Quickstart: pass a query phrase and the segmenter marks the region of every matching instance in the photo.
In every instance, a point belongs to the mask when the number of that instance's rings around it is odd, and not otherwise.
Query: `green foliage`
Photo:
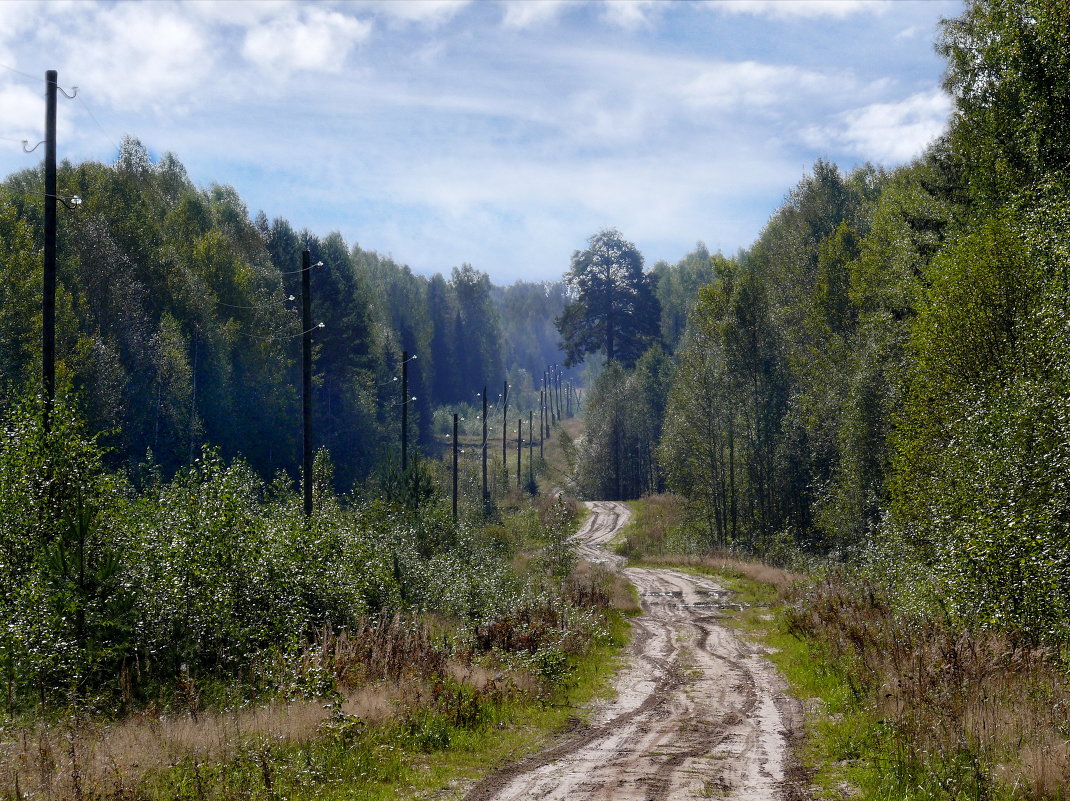
[[[0,577],[6,589],[0,603],[0,669],[9,688],[9,710],[74,701],[111,708],[182,697],[182,687],[211,687],[213,682],[239,680],[248,692],[268,681],[278,659],[294,659],[316,631],[358,629],[367,616],[391,617],[399,612],[432,613],[463,628],[539,609],[553,609],[553,623],[539,629],[539,642],[551,650],[585,625],[559,596],[575,559],[569,539],[575,519],[572,506],[547,499],[540,514],[530,509],[498,534],[454,524],[439,498],[431,463],[418,459],[394,487],[400,495],[390,501],[346,503],[331,491],[331,460],[320,450],[314,465],[315,513],[306,520],[298,495],[284,476],[268,487],[242,460],[227,463],[211,448],[169,480],[149,470],[139,492],[105,467],[103,450],[66,403],[56,406],[49,433],[42,432],[38,410],[31,400],[10,411],[0,447]],[[538,553],[526,574],[514,571],[511,560],[522,547]]]
[[[720,253],[711,255],[701,241],[692,253],[687,254],[674,266],[661,261],[653,267],[652,272],[656,279],[656,293],[661,310],[661,340],[663,347],[671,352],[675,351],[686,329],[689,317],[696,302],[701,288],[714,282],[724,269],[730,268],[730,261]]]
[[[959,19],[945,22],[941,52],[949,59],[946,84],[956,103],[950,133],[916,162],[888,173],[866,166],[846,175],[822,161],[801,181],[755,243],[701,292],[682,342],[659,452],[670,487],[688,496],[691,521],[705,531],[707,545],[739,544],[763,550],[785,540],[849,556],[861,544],[893,540],[928,576],[924,586],[955,626],[1011,631],[1028,642],[1065,647],[1070,581],[1064,483],[1068,466],[1067,299],[1070,294],[1070,198],[1064,176],[1070,164],[1065,93],[1070,19],[1062,2],[976,0]]]
[[[591,236],[587,250],[574,252],[565,282],[574,297],[557,320],[568,365],[579,364],[587,354],[602,352],[607,364],[617,361],[630,368],[657,337],[660,313],[657,297],[654,292],[654,275],[643,273],[643,258],[633,243],[624,240],[618,230],[607,229]]]
[[[566,286],[563,281],[537,283],[518,281],[507,287],[491,289],[504,339],[504,363],[508,366],[510,382],[518,387],[522,382],[523,373],[534,379],[535,385],[541,381],[543,371],[549,365],[563,362],[564,355],[559,347],[559,336],[555,321],[562,313],[568,301]],[[536,388],[534,402],[538,402],[538,392]],[[523,406],[535,405],[522,401]]]
[[[260,213],[253,219],[233,187],[195,188],[176,156],[167,153],[155,162],[140,141],[127,137],[115,164],[61,164],[59,182],[84,200],[76,212],[62,216],[58,246],[58,381],[80,397],[90,430],[104,432],[110,462],[136,465],[149,449],[163,476],[192,463],[204,444],[213,444],[228,460],[239,455],[264,478],[281,468],[296,477],[300,458],[300,262],[304,248],[321,267],[312,270],[314,447],[327,447],[335,462],[335,490],[349,490],[376,470],[399,435],[396,379],[403,349],[419,358],[409,363],[413,440],[428,454],[436,449],[431,424],[435,405],[471,400],[484,384],[495,386],[506,377],[505,352],[519,384],[521,367],[531,381],[547,363],[562,361],[551,323],[565,303],[563,285],[498,291],[484,274],[467,265],[455,269],[448,283],[441,275],[428,279],[379,254],[348,245],[336,231],[322,238]],[[38,249],[42,233],[41,171],[35,168],[8,177],[0,185],[0,409],[38,375],[40,268]],[[500,314],[512,314],[507,337]]]
[[[967,624],[1019,630],[1035,641],[1065,642],[1070,635],[1065,623],[1070,604],[1070,568],[1065,520],[1070,519],[1062,488],[1070,454],[1070,435],[1062,410],[1070,399],[1070,370],[1065,349],[1067,294],[1063,276],[1070,267],[1070,201],[1065,193],[1050,189],[1023,209],[1006,209],[944,248],[931,265],[931,283],[913,329],[912,388],[896,432],[896,472],[893,488],[897,523],[912,533],[946,582],[951,612]]]
[[[673,361],[655,344],[637,362],[633,371],[628,371],[613,362],[599,375],[589,393],[586,411],[586,423],[583,446],[577,450],[576,473],[581,491],[586,497],[596,499],[621,499],[638,497],[644,493],[661,491],[663,483],[656,451],[665,414],[666,399],[673,377]]]
[[[121,501],[121,483],[104,474],[102,449],[64,402],[54,405],[47,433],[42,429],[40,402],[31,398],[14,405],[4,422],[4,440],[0,449],[0,580],[6,590],[0,602],[0,646],[11,693],[9,704],[37,695],[80,696],[103,681],[113,681],[132,628],[129,588],[122,583],[123,565],[120,553],[111,543],[106,522]]]
[[[414,456],[405,470],[396,465],[383,469],[377,479],[376,484],[381,498],[389,504],[394,504],[415,512],[437,500],[439,495],[434,478],[431,474],[428,467],[418,456]]]
[[[22,390],[29,380],[29,367],[34,364],[37,328],[35,324],[38,314],[34,301],[40,294],[40,277],[36,269],[37,253],[30,225],[16,213],[16,209],[5,196],[6,192],[0,187],[0,288],[0,397],[5,397]]]
[[[954,160],[960,165],[972,195],[986,209],[997,208],[1022,187],[1035,186],[1064,172],[1070,159],[1070,24],[1064,0],[972,0],[960,17],[945,21],[938,49],[948,62],[944,85],[956,101],[949,139]]]

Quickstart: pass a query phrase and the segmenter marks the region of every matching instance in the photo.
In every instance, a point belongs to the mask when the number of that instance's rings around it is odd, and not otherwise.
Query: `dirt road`
[[[617,676],[617,698],[596,711],[591,721],[548,750],[488,777],[469,792],[465,801],[498,801],[586,799],[604,801],[680,801],[714,798],[754,801],[793,801],[806,797],[791,754],[791,743],[798,733],[801,720],[797,703],[785,694],[783,683],[759,648],[744,641],[720,622],[721,610],[731,603],[728,592],[711,580],[666,569],[620,568],[621,560],[601,548],[628,521],[629,509],[618,502],[589,502],[592,515],[577,536],[583,557],[615,565],[638,587],[644,614],[636,619],[629,663]]]

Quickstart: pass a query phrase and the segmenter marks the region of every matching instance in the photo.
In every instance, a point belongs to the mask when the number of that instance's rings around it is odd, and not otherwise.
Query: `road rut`
[[[591,720],[549,749],[489,776],[466,795],[466,801],[575,800],[604,801],[656,801],[718,798],[742,801],[793,801],[806,797],[791,747],[800,732],[801,716],[797,702],[786,694],[784,684],[760,647],[746,642],[721,623],[722,610],[732,603],[729,592],[712,580],[669,569],[623,568],[623,560],[602,548],[627,521],[630,513],[624,503],[588,502],[592,514],[576,536],[581,555],[590,561],[611,564],[637,586],[644,613],[635,619],[629,662],[615,680],[616,699],[595,710]]]

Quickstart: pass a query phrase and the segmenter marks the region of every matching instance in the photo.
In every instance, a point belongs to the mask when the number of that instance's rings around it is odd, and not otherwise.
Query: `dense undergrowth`
[[[755,561],[744,553],[696,549],[681,498],[653,495],[633,504],[636,513],[618,548],[635,561],[679,565],[717,575],[748,604],[739,620],[775,650],[772,656],[808,709],[806,757],[821,797],[893,800],[1070,799],[1070,686],[1067,654],[1037,646],[1029,636],[968,625],[953,613],[941,587],[921,564],[909,561],[909,550],[886,543],[843,562],[821,564],[783,552],[776,564]]]
[[[149,463],[136,472],[118,473],[105,469],[102,450],[67,406],[58,406],[47,434],[32,402],[10,412],[0,447],[0,584],[0,664],[4,685],[4,720],[0,727],[0,798],[392,798],[399,787],[441,786],[451,774],[441,766],[453,760],[455,774],[506,757],[545,730],[563,723],[571,703],[593,692],[611,667],[610,651],[624,640],[626,626],[610,607],[614,580],[606,573],[579,566],[567,541],[579,512],[574,502],[515,494],[499,499],[491,516],[454,525],[429,473],[421,481],[382,479],[358,498],[332,494],[329,459],[316,459],[314,514],[305,520],[299,495],[284,476],[267,485],[240,461],[226,463],[210,451],[167,481]]]

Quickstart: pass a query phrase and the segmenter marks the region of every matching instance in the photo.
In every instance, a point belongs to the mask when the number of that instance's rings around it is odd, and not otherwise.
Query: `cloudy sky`
[[[500,283],[558,277],[586,238],[603,227],[617,227],[653,261],[679,259],[700,240],[729,254],[750,244],[803,172],[820,156],[848,168],[867,161],[892,166],[914,158],[945,126],[950,104],[939,88],[943,64],[933,49],[940,19],[961,13],[961,0],[728,0],[724,2],[563,0],[372,2],[101,2],[66,0],[39,3],[4,1],[0,13],[0,175],[34,165],[41,154],[24,155],[19,140],[43,137],[43,71],[57,68],[61,85],[80,87],[76,100],[59,99],[60,158],[112,161],[123,134],[139,137],[154,155],[174,151],[197,184],[231,183],[251,208],[322,234],[338,229],[349,242],[385,253],[425,274],[469,262]]]

